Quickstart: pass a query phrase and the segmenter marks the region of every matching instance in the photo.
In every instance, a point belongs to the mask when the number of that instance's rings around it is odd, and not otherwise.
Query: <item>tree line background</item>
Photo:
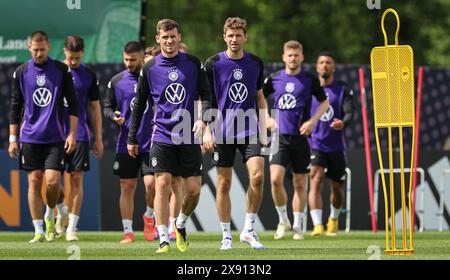
[[[415,55],[415,65],[450,67],[450,0],[381,0],[381,9],[367,9],[366,0],[239,0],[232,1],[216,0],[146,0],[144,4],[146,45],[156,44],[154,39],[157,20],[164,18],[172,18],[180,24],[184,42],[189,46],[189,51],[203,60],[226,48],[222,37],[224,20],[229,16],[238,16],[247,20],[248,26],[248,41],[246,45],[247,50],[261,57],[265,63],[281,62],[282,44],[291,38],[299,41],[304,45],[305,62],[314,63],[318,53],[324,50],[329,50],[335,52],[338,63],[353,64],[369,64],[371,48],[384,45],[384,38],[381,31],[381,16],[386,8],[393,8],[399,13],[401,25],[398,44],[407,44],[413,47]],[[393,44],[396,25],[395,17],[391,14],[386,17],[385,23],[389,44]]]

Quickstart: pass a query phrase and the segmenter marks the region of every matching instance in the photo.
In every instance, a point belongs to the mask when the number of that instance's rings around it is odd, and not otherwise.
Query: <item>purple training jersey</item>
[[[297,75],[288,75],[285,70],[281,70],[270,75],[264,82],[264,93],[266,97],[273,93],[274,103],[273,108],[279,111],[279,130],[280,134],[296,136],[300,136],[299,128],[303,122],[309,120],[311,104],[313,99],[312,96],[315,96],[314,100],[317,104],[327,99],[326,96],[321,87],[318,78],[303,70]]]
[[[213,93],[212,107],[217,108],[222,118],[218,126],[216,126],[214,133],[217,141],[227,141],[241,139],[257,136],[258,132],[257,101],[257,91],[261,89],[263,84],[263,71],[264,67],[261,59],[249,53],[245,52],[243,58],[237,60],[229,58],[225,50],[208,59],[205,64],[208,77]]]
[[[96,74],[84,65],[80,63],[80,66],[76,68],[71,70],[75,91],[77,96],[79,112],[78,116],[79,118],[76,134],[76,141],[84,141],[89,142],[91,139],[89,121],[87,111],[88,101],[99,101],[99,90],[98,85],[99,85]],[[68,111],[68,105],[66,99],[64,99],[64,104],[65,108],[64,113],[65,133],[66,137],[70,131],[70,121]]]
[[[66,141],[63,118],[64,111],[63,98],[67,100],[69,115],[78,116],[78,107],[70,70],[64,63],[49,58],[42,64],[36,64],[32,59],[19,66],[13,74],[12,93],[10,116],[10,124],[20,124],[23,108],[23,120],[20,131],[20,142],[35,144],[48,144],[62,142]]]
[[[139,76],[139,73],[132,73],[127,70],[125,70],[112,78],[108,85],[107,94],[105,101],[105,105],[104,112],[107,117],[113,120],[115,110],[121,112],[121,117],[125,118],[125,121],[123,125],[119,127],[119,132],[117,138],[116,153],[128,153],[127,148],[127,140],[132,112],[134,108],[136,100],[136,93]],[[150,150],[152,131],[152,125],[151,120],[153,116],[153,111],[147,99],[146,106],[140,128],[137,134],[139,149],[139,153],[148,153]]]
[[[209,87],[207,82],[205,70],[198,58],[184,53],[178,53],[175,57],[168,58],[160,54],[150,61],[145,64],[141,72],[138,88],[138,107],[141,112],[143,109],[140,105],[142,101],[150,96],[151,104],[155,106],[154,126],[154,130],[152,142],[159,142],[172,145],[191,144],[195,143],[192,130],[194,122],[200,118],[193,113],[197,110],[196,100],[201,100],[210,99]],[[133,122],[128,141],[130,143],[135,143],[135,122],[140,121],[140,114],[138,110],[133,116]]]
[[[336,130],[330,127],[331,124],[335,118],[342,120],[346,123],[346,117],[344,116],[348,110],[345,105],[347,99],[351,103],[353,93],[346,85],[341,82],[334,80],[331,85],[323,87],[329,100],[330,105],[327,111],[322,115],[312,131],[311,145],[313,149],[325,152],[338,152],[346,149],[344,130]],[[317,101],[313,100],[311,110],[311,114],[315,113],[320,104]]]

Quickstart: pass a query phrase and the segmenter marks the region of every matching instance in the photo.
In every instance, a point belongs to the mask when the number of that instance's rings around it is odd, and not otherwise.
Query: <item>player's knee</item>
[[[58,191],[59,193],[60,189],[60,186],[58,182],[57,181],[49,180],[47,183],[47,190],[52,191]]]
[[[272,188],[279,189],[283,187],[283,182],[281,178],[277,178],[274,176],[272,177],[271,178],[271,184]]]
[[[251,174],[250,175],[250,181],[252,186],[262,186],[264,177],[263,176],[263,172],[261,170],[257,170],[259,171],[256,171]]]
[[[76,183],[75,184],[79,185],[82,181],[83,177],[83,173],[79,172],[73,172],[71,175],[71,180]]]
[[[218,182],[218,187],[217,191],[221,193],[228,194],[230,192],[231,186],[231,180],[227,179],[223,179]]]
[[[30,175],[29,181],[30,187],[33,186],[38,186],[40,189],[40,185],[42,184],[43,177],[42,173],[36,173],[31,176]]]

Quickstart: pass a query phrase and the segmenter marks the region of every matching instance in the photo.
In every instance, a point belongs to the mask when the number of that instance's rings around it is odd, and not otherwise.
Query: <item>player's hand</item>
[[[19,155],[19,146],[17,142],[10,142],[8,150],[9,156],[13,159],[17,159]]]
[[[75,136],[73,134],[69,134],[69,135],[66,140],[64,147],[66,154],[70,154],[74,151],[76,147],[76,143]]]
[[[92,150],[92,152],[97,159],[100,160],[101,160],[103,154],[104,148],[102,140],[96,140],[93,145]]]
[[[342,120],[335,118],[334,118],[332,123],[331,123],[330,127],[333,128],[333,129],[338,131],[343,129],[344,128],[344,124]]]
[[[202,137],[204,129],[205,129],[206,125],[203,121],[199,120],[198,120],[194,123],[192,131],[194,132],[194,136],[199,138]]]
[[[136,144],[127,144],[127,147],[128,153],[132,158],[136,158],[139,152],[139,146]]]
[[[278,128],[277,122],[271,117],[267,117],[269,118],[266,118],[266,125],[267,129],[268,129],[272,132],[276,131]]]
[[[125,120],[126,119],[121,116],[121,112],[119,111],[115,111],[114,113],[115,115],[113,119],[116,123],[117,124],[120,126],[122,126],[124,124]]]
[[[309,121],[304,122],[301,126],[299,130],[301,135],[305,135],[306,136],[310,135],[314,126],[314,125],[311,120],[307,120]]]
[[[205,151],[209,153],[212,153],[214,150],[215,146],[215,142],[209,129],[210,128],[208,128],[204,130],[204,132],[202,140],[202,146]]]

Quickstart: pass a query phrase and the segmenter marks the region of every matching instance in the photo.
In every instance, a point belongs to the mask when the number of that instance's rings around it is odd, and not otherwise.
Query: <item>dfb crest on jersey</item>
[[[241,69],[237,68],[239,69],[234,69],[233,71],[233,75],[234,79],[239,81],[240,80],[243,78],[243,74]]]
[[[166,89],[165,90],[165,96],[167,100],[168,101],[173,104],[179,104],[184,101],[184,100],[186,96],[186,91],[183,85],[182,85],[178,83],[173,83],[169,85],[168,85]]]
[[[36,78],[36,84],[41,87],[43,87],[46,83],[46,78],[45,74],[43,75],[38,75]]]
[[[289,82],[288,83],[287,82],[285,86],[285,90],[287,93],[291,93],[294,92],[295,88],[295,83]]]
[[[245,101],[248,95],[248,91],[246,87],[243,83],[235,83],[231,85],[231,86],[228,93],[229,97],[233,102],[237,103],[241,103]]]
[[[33,93],[33,101],[37,106],[44,107],[51,103],[52,97],[52,95],[50,91],[46,88],[37,88]]]
[[[278,105],[279,109],[294,109],[296,106],[296,100],[295,96],[289,93],[285,93],[280,97],[278,101]]]
[[[177,80],[179,76],[176,69],[172,69],[170,70],[169,71],[168,78],[173,82]]]
[[[334,110],[332,106],[330,105],[325,113],[324,112],[320,118],[320,121],[327,122],[333,119],[334,115]]]
[[[219,159],[219,153],[218,152],[214,152],[213,156],[213,160],[217,162]]]
[[[130,103],[130,107],[131,111],[133,111],[136,103],[137,102],[136,97],[133,97]],[[148,111],[149,107],[149,105],[147,101],[146,103],[146,108],[144,112],[144,114]]]

